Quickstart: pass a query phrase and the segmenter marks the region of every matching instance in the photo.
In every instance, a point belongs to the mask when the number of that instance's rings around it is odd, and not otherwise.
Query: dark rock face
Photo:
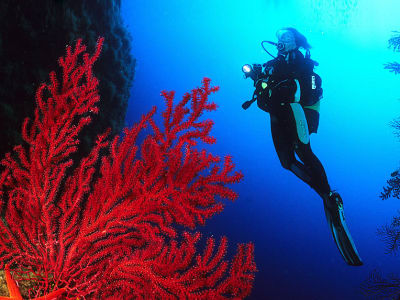
[[[21,134],[22,123],[25,117],[32,118],[35,104],[35,92],[41,82],[49,82],[48,75],[51,70],[61,71],[56,62],[58,58],[64,54],[66,45],[74,45],[77,38],[81,38],[88,47],[89,52],[93,52],[98,37],[103,36],[105,41],[101,55],[94,67],[94,73],[100,82],[100,92],[99,113],[94,119],[91,125],[83,131],[81,154],[86,154],[95,140],[95,136],[110,127],[113,134],[118,134],[123,127],[129,94],[134,74],[135,61],[130,52],[131,39],[122,21],[120,14],[120,0],[92,0],[78,1],[56,0],[25,0],[21,1],[4,0],[0,2],[0,158],[14,146],[22,143]]]

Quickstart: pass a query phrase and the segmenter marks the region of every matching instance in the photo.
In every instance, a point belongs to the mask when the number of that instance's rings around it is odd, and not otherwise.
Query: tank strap
[[[310,109],[314,110],[318,112],[320,111],[320,100],[318,101],[314,104],[310,106],[304,106],[304,108]]]

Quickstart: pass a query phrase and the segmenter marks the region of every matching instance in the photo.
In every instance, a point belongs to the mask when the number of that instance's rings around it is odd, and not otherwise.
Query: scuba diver
[[[353,266],[359,266],[363,264],[345,223],[342,199],[338,192],[331,190],[324,168],[319,160],[312,150],[310,143],[310,134],[317,132],[319,120],[319,109],[322,96],[321,79],[319,75],[314,72],[314,67],[319,64],[310,58],[310,45],[307,41],[306,37],[292,27],[286,27],[277,31],[276,35],[279,42],[262,41],[262,46],[266,52],[274,58],[263,65],[256,64],[243,66],[245,78],[250,77],[254,80],[255,91],[252,99],[242,104],[243,109],[247,109],[256,100],[259,108],[270,114],[271,131],[274,146],[282,167],[290,171],[316,191],[323,200],[325,214],[335,242],[346,263]],[[265,42],[277,46],[278,54],[275,58],[265,47]],[[301,53],[300,48],[305,49],[305,56]]]

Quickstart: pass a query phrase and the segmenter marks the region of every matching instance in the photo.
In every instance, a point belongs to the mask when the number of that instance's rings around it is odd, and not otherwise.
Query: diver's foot
[[[363,263],[358,253],[348,229],[345,220],[343,208],[343,202],[341,196],[336,191],[332,191],[324,197],[324,209],[328,224],[335,242],[342,256],[346,263],[352,266],[361,266]]]
[[[343,209],[343,201],[339,193],[335,191],[330,191],[330,193],[323,198],[324,200],[324,202],[327,208],[332,211],[342,211]]]

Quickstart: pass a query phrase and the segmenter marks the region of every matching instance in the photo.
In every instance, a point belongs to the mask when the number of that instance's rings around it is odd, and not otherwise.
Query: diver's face
[[[286,53],[290,51],[295,50],[297,47],[295,40],[295,38],[292,32],[287,30],[279,30],[277,33],[278,43],[282,43],[283,45],[283,49],[279,51]]]

